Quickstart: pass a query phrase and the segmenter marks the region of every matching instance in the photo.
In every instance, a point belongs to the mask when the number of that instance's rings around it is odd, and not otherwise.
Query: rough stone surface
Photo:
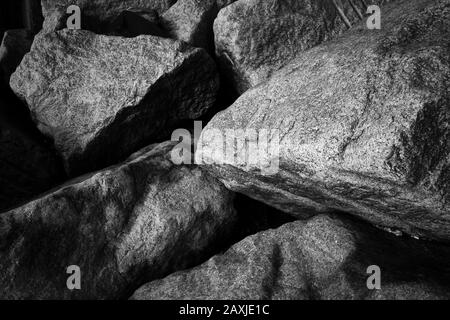
[[[367,8],[360,1],[336,0],[334,6],[333,1],[311,0],[302,1],[294,0],[240,0],[222,9],[214,23],[214,30],[216,51],[224,70],[237,90],[241,93],[267,79],[276,71],[285,65],[298,54],[324,41],[332,39],[349,28],[337,11],[336,6],[342,11],[347,20],[353,24],[357,23],[365,13]],[[384,1],[370,1],[371,4],[379,4]]]
[[[156,139],[165,139],[180,121],[198,118],[214,104],[219,83],[215,65],[204,49],[194,49],[178,41],[150,36],[127,38],[96,35],[88,31],[65,30],[37,36],[30,53],[26,55],[21,64],[11,78],[10,85],[17,95],[27,102],[38,128],[45,134],[53,138],[57,149],[63,156],[67,169],[71,175],[98,169],[125,157]]]
[[[219,10],[235,1],[235,0],[222,1],[212,0],[180,0],[162,15],[163,23],[172,36],[176,39],[184,41],[195,47],[201,47],[213,51],[214,45],[213,24]]]
[[[16,70],[25,54],[30,50],[34,37],[33,33],[25,29],[17,29],[13,30],[9,30],[5,32],[2,41],[0,48],[0,64],[1,72],[5,82],[8,83],[11,75]]]
[[[169,160],[173,142],[151,146],[133,155],[126,162],[68,183],[57,190],[20,208],[0,215],[0,299],[111,299],[129,297],[136,288],[150,280],[166,276],[172,272],[194,266],[204,260],[226,238],[234,223],[233,195],[216,180],[196,166],[176,166]],[[69,276],[66,272],[67,266],[78,265],[81,271],[81,290],[67,290],[66,281]]]
[[[76,5],[80,7],[81,13],[81,28],[85,30],[90,30],[97,33],[101,33],[110,28],[110,25],[122,12],[131,8],[137,8],[143,10],[155,10],[161,13],[167,10],[177,0],[62,0],[42,0],[42,8],[44,19],[43,31],[50,32],[66,28],[67,17],[71,16],[66,13],[67,9],[70,5]]]
[[[246,194],[295,215],[299,212],[326,212],[336,209],[355,214],[377,225],[403,230],[416,236],[450,241],[450,1],[398,1],[384,10],[382,31],[367,30],[364,26],[356,27],[343,37],[307,51],[265,83],[248,91],[229,108],[215,116],[202,133],[196,160],[202,162],[232,190]],[[223,138],[217,140],[212,129],[218,129],[222,135],[225,129],[277,129],[280,141],[279,170],[276,174],[267,175],[243,162],[230,161],[217,151],[223,149]],[[247,150],[233,149],[241,159]],[[245,135],[232,136],[226,138],[246,139]]]
[[[64,173],[61,160],[57,158],[56,153],[51,147],[51,144],[41,139],[39,133],[32,130],[23,125],[24,120],[18,121],[12,117],[6,110],[8,101],[4,100],[2,95],[0,98],[0,212],[19,204],[51,188],[61,181],[64,177]]]
[[[266,231],[247,238],[235,245],[222,255],[217,255],[205,263],[190,270],[178,272],[163,279],[148,283],[135,292],[131,299],[233,299],[244,300],[291,299],[295,300],[312,299],[369,299],[448,299],[450,295],[450,273],[449,248],[412,239],[403,239],[384,233],[364,224],[336,216],[320,215],[307,222],[299,221],[284,225],[278,229]],[[367,274],[367,267],[377,265],[380,269],[381,290],[369,290],[367,286],[368,278],[372,273]]]

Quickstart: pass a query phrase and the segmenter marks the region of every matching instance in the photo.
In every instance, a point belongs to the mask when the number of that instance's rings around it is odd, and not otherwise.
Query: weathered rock
[[[243,300],[290,299],[294,300],[313,299],[335,300],[352,299],[448,299],[450,295],[450,263],[449,258],[450,248],[441,245],[424,243],[413,239],[403,239],[387,234],[367,225],[340,217],[320,215],[307,222],[298,221],[285,225],[278,229],[266,231],[247,238],[235,245],[222,255],[218,255],[201,265],[190,270],[178,272],[163,279],[148,283],[135,292],[131,299],[236,299]],[[378,266],[380,270],[380,278],[381,290],[369,290],[367,284],[375,284],[369,277],[373,272],[367,273],[368,266]]]
[[[214,30],[216,51],[222,66],[238,92],[243,92],[267,79],[276,71],[285,65],[300,53],[322,42],[333,38],[345,31],[348,27],[339,13],[338,8],[349,23],[357,23],[366,12],[367,8],[359,1],[340,0],[334,1],[310,0],[305,1],[291,0],[240,0],[221,10],[214,24]],[[379,4],[384,1],[378,0],[369,2],[373,4]]]
[[[173,142],[151,146],[135,154],[122,164],[78,179],[43,197],[15,210],[0,215],[0,299],[111,299],[127,297],[137,288],[151,279],[163,277],[174,271],[194,266],[202,261],[213,252],[215,247],[226,238],[236,218],[232,205],[233,195],[216,180],[196,166],[175,166],[170,159]],[[70,275],[66,273],[67,266],[79,265],[81,273],[81,290],[67,290],[66,281]]]
[[[163,37],[169,37],[169,35],[161,25],[160,18],[156,10],[147,11],[135,9],[130,9],[122,12],[112,23],[110,28],[107,32],[108,35],[115,35],[129,37],[135,37],[141,35],[151,35]]]
[[[64,177],[64,173],[61,160],[57,158],[56,153],[46,141],[40,137],[39,133],[26,127],[23,120],[19,122],[6,112],[7,107],[2,95],[0,99],[0,212],[31,199],[33,197],[51,188],[62,181]]]
[[[133,152],[155,140],[165,139],[180,121],[199,118],[214,103],[218,86],[218,78],[215,64],[204,50],[191,48],[180,41],[150,36],[127,38],[96,35],[88,31],[65,30],[37,36],[30,53],[26,55],[18,69],[11,78],[11,86],[17,95],[26,101],[40,130],[54,139],[57,150],[62,154],[68,171],[72,174],[94,170],[124,158]]]
[[[450,1],[398,1],[396,6],[387,6],[383,14],[383,26],[381,31],[368,30],[362,26],[354,29],[338,40],[313,48],[284,68],[269,81],[245,93],[231,107],[217,115],[203,131],[197,154],[197,164],[202,162],[232,190],[246,194],[295,215],[299,212],[326,212],[336,209],[355,214],[377,225],[400,229],[413,235],[450,240],[450,104]],[[263,135],[265,130],[274,130],[268,138],[275,147],[270,151],[261,144],[261,154],[248,148],[228,148],[231,152],[222,153],[225,129],[255,130]],[[251,137],[236,130],[225,137],[231,140],[250,141]],[[263,172],[264,165],[270,165],[272,170]],[[254,167],[255,159],[261,163]]]
[[[25,29],[16,29],[14,30],[9,30],[5,32],[2,41],[0,48],[0,66],[3,77],[6,83],[9,83],[10,75],[16,70],[25,54],[30,50],[33,40],[34,36],[32,32]]]
[[[161,13],[167,10],[177,0],[88,0],[42,0],[42,8],[44,19],[43,29],[46,33],[66,28],[67,18],[71,15],[67,13],[67,8],[71,5],[76,5],[80,7],[81,15],[81,29],[88,30],[98,33],[103,33],[105,30],[110,29],[110,25],[122,12],[131,8],[138,8],[145,11],[154,10]]]
[[[213,26],[214,20],[217,16],[219,10],[235,1],[235,0],[220,1],[216,0],[180,0],[169,9],[162,15],[163,22],[166,28],[175,39],[184,41],[195,47],[201,47],[210,50],[214,49],[214,43]]]

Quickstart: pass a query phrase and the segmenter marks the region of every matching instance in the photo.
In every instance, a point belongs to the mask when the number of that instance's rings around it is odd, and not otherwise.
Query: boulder
[[[235,0],[220,1],[216,0],[180,0],[163,14],[162,15],[163,23],[173,38],[184,41],[195,47],[199,47],[204,48],[210,51],[213,51],[214,45],[213,24],[219,10],[235,1]]]
[[[235,214],[232,204],[234,196],[217,181],[197,166],[175,166],[169,158],[174,143],[169,142],[150,146],[133,155],[124,163],[73,180],[48,194],[19,208],[0,215],[0,299],[114,299],[128,297],[141,285],[148,281],[166,276],[172,272],[194,266],[210,256],[233,228]],[[69,290],[78,282],[69,278],[77,266],[80,272],[80,289]]]
[[[348,27],[357,23],[364,17],[367,7],[363,1],[335,0],[331,1],[313,0],[300,1],[296,0],[240,0],[222,9],[214,23],[214,29],[216,52],[222,67],[237,91],[241,93],[269,78],[276,71],[283,67],[300,53],[323,42],[334,38],[348,29]],[[373,0],[371,4],[381,4],[383,0]]]
[[[247,238],[233,246],[223,254],[217,255],[203,264],[192,269],[175,273],[165,278],[148,283],[136,291],[131,298],[137,300],[164,300],[169,299],[210,300],[356,300],[409,299],[413,300],[438,299],[448,299],[450,295],[450,247],[408,239],[396,238],[365,224],[345,218],[340,215],[320,215],[306,222],[302,221],[293,222],[274,230],[268,230]],[[376,276],[380,276],[377,284]]]
[[[327,212],[338,210],[354,214],[377,225],[401,230],[415,236],[450,241],[450,50],[450,0],[433,1],[415,0],[398,2],[384,10],[382,30],[368,30],[363,25],[350,30],[345,36],[307,51],[277,73],[268,81],[246,92],[231,107],[215,116],[202,133],[196,155],[197,163],[202,163],[230,189],[243,193],[299,217],[308,212]],[[259,143],[254,138],[255,131],[259,136]]]
[[[4,34],[0,47],[0,63],[1,73],[3,78],[6,83],[10,83],[9,82],[10,77],[19,65],[25,54],[29,52],[34,38],[34,36],[32,32],[25,29],[16,29],[14,30],[7,30]]]
[[[214,104],[219,83],[215,64],[204,50],[192,48],[179,41],[151,36],[128,38],[97,35],[88,31],[66,29],[56,32],[37,36],[30,53],[26,55],[21,64],[11,78],[10,85],[17,95],[26,102],[39,129],[45,134],[53,138],[56,148],[63,156],[66,168],[71,175],[98,169],[124,159],[133,152],[152,142],[164,140],[180,121],[198,118]]]
[[[66,28],[67,18],[71,15],[67,13],[67,8],[71,5],[76,5],[80,7],[81,15],[81,29],[93,31],[96,33],[101,33],[110,28],[110,24],[123,12],[131,8],[136,8],[148,11],[155,10],[159,13],[166,11],[177,0],[62,0],[42,0],[42,8],[44,19],[43,29],[46,33]]]

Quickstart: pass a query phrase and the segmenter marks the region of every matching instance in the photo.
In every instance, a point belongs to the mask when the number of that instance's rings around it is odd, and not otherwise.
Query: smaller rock
[[[450,295],[450,247],[440,244],[422,242],[409,238],[400,239],[358,221],[349,219],[340,215],[319,215],[306,222],[300,221],[289,223],[275,230],[266,231],[247,238],[235,245],[222,255],[217,255],[205,263],[190,270],[178,272],[163,279],[151,282],[137,290],[131,298],[136,300],[171,299],[207,300],[211,299],[226,300],[308,300],[334,300],[365,299],[370,300],[393,299],[448,299]],[[379,282],[368,278],[375,272],[368,272],[370,266],[380,267]],[[369,285],[380,285],[379,289],[369,289]]]
[[[241,0],[231,4],[220,11],[214,23],[214,31],[216,52],[223,70],[239,93],[243,92],[270,78],[272,74],[287,64],[300,53],[324,42],[334,38],[348,29],[347,23],[354,24],[360,22],[368,7],[361,1],[333,0],[335,1],[307,0],[302,1],[294,0]],[[382,4],[382,0],[372,0],[371,4]]]
[[[195,47],[201,47],[210,50],[212,50],[214,46],[213,23],[220,9],[235,1],[199,0],[180,0],[162,15],[163,22],[166,28],[175,39],[184,41]]]
[[[54,139],[55,146],[64,159],[67,171],[73,176],[99,169],[125,159],[128,155],[153,142],[165,140],[180,122],[199,118],[215,103],[219,82],[215,63],[203,49],[193,48],[179,41],[146,35],[130,38],[98,35],[89,31],[64,29],[60,31],[37,35],[30,53],[26,55],[21,64],[11,78],[10,84],[15,93],[28,104],[33,118],[41,132]]]

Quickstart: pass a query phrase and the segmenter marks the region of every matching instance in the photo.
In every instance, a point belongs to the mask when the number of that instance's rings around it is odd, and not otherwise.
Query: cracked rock
[[[301,218],[319,212],[338,210],[351,213],[380,226],[401,230],[414,236],[446,240],[450,239],[450,53],[450,0],[433,1],[415,0],[411,1],[398,1],[385,8],[382,30],[367,30],[364,25],[353,29],[338,39],[316,47],[302,54],[268,81],[246,92],[231,107],[215,116],[202,133],[196,157],[229,188],[264,202]],[[280,148],[278,153],[262,144],[259,154],[250,148],[231,148],[229,153],[223,152],[225,139],[249,142],[252,137],[239,130],[251,130],[261,133],[266,129],[266,138]],[[260,169],[269,164],[274,166],[269,174]],[[254,159],[261,161],[258,168],[250,163]],[[226,134],[226,129],[233,129],[234,133]],[[267,156],[266,163],[260,160]]]
[[[216,52],[223,68],[238,92],[242,93],[269,78],[273,73],[281,68],[300,53],[323,42],[334,38],[348,29],[346,23],[355,24],[361,20],[367,9],[360,1],[337,0],[333,1],[311,0],[304,1],[292,0],[240,0],[222,9],[214,23],[214,29]],[[380,4],[383,0],[371,1],[371,4]],[[337,9],[342,13],[342,17]]]
[[[131,298],[136,300],[183,299],[195,300],[199,299],[238,300],[294,300],[365,299],[369,300],[396,299],[424,300],[429,299],[448,299],[450,295],[450,273],[449,248],[438,244],[424,243],[411,239],[398,239],[368,225],[334,215],[320,215],[306,222],[300,221],[289,223],[277,229],[259,233],[236,244],[223,254],[215,256],[203,264],[187,271],[181,271],[162,279],[148,283],[136,291]],[[380,270],[380,290],[369,290],[367,284],[373,284],[369,277],[373,272],[367,272],[369,266],[377,266]]]
[[[214,62],[203,49],[194,49],[179,41],[151,36],[141,36],[134,38],[127,38],[98,35],[85,31],[65,30],[37,36],[30,53],[25,56],[21,64],[11,78],[10,85],[17,95],[26,102],[38,127],[44,134],[53,138],[56,148],[64,158],[66,168],[71,175],[98,169],[122,159],[147,144],[167,138],[180,121],[198,118],[214,104],[219,84],[218,76]]]
[[[195,166],[175,166],[170,159],[170,152],[175,144],[171,142],[150,146],[133,155],[124,163],[77,179],[24,206],[0,215],[0,299],[114,299],[128,297],[136,288],[150,280],[166,276],[172,272],[194,266],[212,254],[232,229],[236,217],[232,204],[234,195],[203,170]],[[69,276],[65,271],[72,265],[79,266],[81,273],[81,290],[69,290],[65,283]]]

